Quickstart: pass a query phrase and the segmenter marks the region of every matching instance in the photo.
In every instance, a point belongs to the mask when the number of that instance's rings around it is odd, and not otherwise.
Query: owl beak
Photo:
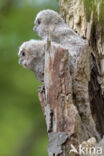
[[[23,59],[20,58],[19,60],[19,64],[22,64],[23,60]]]
[[[36,31],[36,24],[33,28],[33,31],[37,32]]]

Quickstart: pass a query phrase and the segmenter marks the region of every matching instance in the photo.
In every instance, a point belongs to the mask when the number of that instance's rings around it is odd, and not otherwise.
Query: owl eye
[[[25,56],[27,54],[24,52],[23,51],[22,56]]]
[[[41,20],[39,18],[38,21],[37,21],[39,25],[41,24]]]

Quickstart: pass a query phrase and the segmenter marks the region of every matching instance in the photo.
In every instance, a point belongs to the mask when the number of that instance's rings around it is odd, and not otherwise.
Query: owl
[[[25,42],[20,46],[18,54],[19,58],[19,64],[20,64],[24,67],[28,69],[33,71],[34,72],[37,79],[41,82],[43,82],[44,78],[44,47],[46,43],[45,41],[35,40],[30,40],[26,42]]]
[[[47,39],[47,38],[54,42],[59,43],[64,46],[64,47],[69,48],[70,52],[72,56],[77,55],[78,55],[79,51],[80,51],[80,47],[81,47],[87,43],[84,39],[82,39],[76,32],[75,33],[73,29],[69,28],[65,22],[64,21],[62,17],[56,12],[52,10],[42,10],[44,11],[40,11],[37,15],[35,19],[34,24],[35,25],[33,29],[34,31],[38,33],[39,36],[43,39]]]

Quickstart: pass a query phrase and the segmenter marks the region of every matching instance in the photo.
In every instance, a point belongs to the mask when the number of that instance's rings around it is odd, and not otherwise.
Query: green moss
[[[85,11],[87,20],[89,21],[91,14],[92,10],[94,15],[93,18],[94,16],[94,22],[99,22],[100,23],[104,22],[104,0],[101,1],[99,0],[94,1],[96,0],[83,0],[84,2]]]

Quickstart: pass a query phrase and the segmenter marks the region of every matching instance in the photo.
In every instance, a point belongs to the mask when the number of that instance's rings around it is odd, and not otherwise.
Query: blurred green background
[[[46,149],[48,144],[48,140],[46,131],[46,127],[44,119],[38,97],[37,89],[40,84],[35,78],[32,72],[25,69],[18,64],[18,48],[23,42],[28,40],[32,38],[39,38],[34,31],[33,33],[33,23],[35,16],[40,10],[48,8],[58,10],[58,4],[57,0],[0,0],[0,156],[48,156]]]

